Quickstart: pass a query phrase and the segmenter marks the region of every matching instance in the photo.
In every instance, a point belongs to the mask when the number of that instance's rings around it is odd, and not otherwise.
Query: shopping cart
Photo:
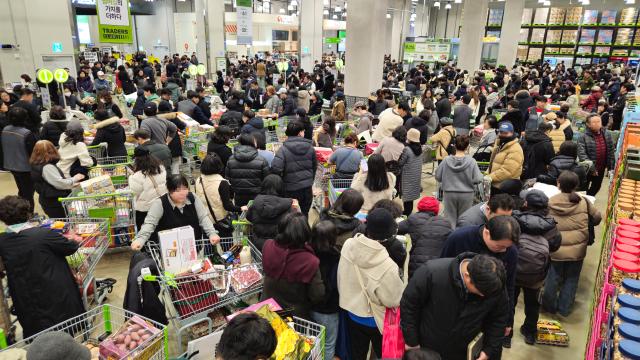
[[[138,281],[157,281],[161,287],[161,294],[170,317],[174,324],[178,341],[178,353],[182,354],[183,333],[188,329],[201,323],[207,323],[208,333],[213,331],[213,321],[207,315],[215,310],[237,303],[241,300],[254,296],[261,292],[263,285],[262,278],[252,286],[238,291],[231,285],[233,274],[239,270],[255,270],[262,276],[262,257],[259,251],[251,242],[247,241],[243,243],[251,248],[252,263],[222,270],[218,270],[202,274],[172,274],[164,271],[164,265],[160,247],[157,243],[147,243],[147,247],[162,276],[145,275]],[[201,250],[198,256],[200,260],[220,255],[229,250],[235,245],[244,244],[231,238],[222,238],[218,246],[211,245],[208,239],[202,239],[196,240],[196,248]]]
[[[151,336],[129,352],[125,359],[164,360],[168,358],[168,331],[166,326],[126,310],[111,305],[105,304],[51,327],[12,345],[8,349],[19,348],[27,350],[31,343],[38,337],[46,333],[58,331],[70,334],[78,342],[85,345],[97,346],[110,335],[118,332],[132,317],[137,316],[151,326],[159,331]]]
[[[242,241],[249,238],[252,234],[252,226],[251,222],[247,218],[247,211],[242,211],[237,220],[232,220],[233,230],[233,238],[237,241]],[[253,200],[250,200],[247,206],[251,207],[253,203]]]
[[[90,195],[84,195],[77,191],[73,193],[68,197],[59,199],[63,207],[68,218],[77,218],[83,220],[89,218],[95,218],[108,219],[109,229],[111,240],[110,246],[115,247],[129,245],[135,236],[136,232],[135,223],[134,196],[132,192],[125,190],[119,190],[113,193]]]
[[[88,218],[84,219],[72,218],[60,218],[58,219],[50,219],[51,222],[61,221],[65,223],[65,232],[72,234],[77,234],[83,238],[76,253],[66,257],[68,263],[76,280],[81,287],[83,302],[86,310],[89,308],[89,291],[93,291],[93,299],[95,304],[100,304],[105,299],[107,290],[109,293],[112,288],[106,288],[98,289],[95,278],[94,273],[96,266],[106,251],[109,246],[109,225],[107,219],[95,218]]]
[[[91,156],[96,159],[103,158],[106,156],[106,148],[107,147],[102,144],[98,144],[98,145],[91,146],[87,146],[87,150],[89,151],[90,156]]]
[[[328,197],[330,205],[333,206],[337,199],[343,191],[350,188],[352,184],[352,179],[330,179],[328,183]]]
[[[478,161],[477,164],[481,172],[486,173],[488,171],[490,164],[490,162],[482,162]]]
[[[89,169],[89,178],[93,178],[105,175],[109,175],[115,188],[124,188],[128,186],[128,175],[131,175],[129,170],[132,164],[131,159],[127,156],[116,156],[114,157],[105,157],[97,159],[97,165]]]
[[[319,163],[317,169],[312,189],[313,195],[312,207],[319,213],[328,205],[326,202],[326,197],[327,185],[331,177],[335,172],[336,167],[335,164]]]

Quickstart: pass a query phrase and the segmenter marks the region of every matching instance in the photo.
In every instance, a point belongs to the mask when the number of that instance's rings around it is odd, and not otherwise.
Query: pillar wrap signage
[[[133,34],[131,17],[130,15],[129,0],[96,0],[96,9],[98,16],[98,21],[99,41],[105,43],[133,43]]]
[[[252,45],[252,10],[253,12],[252,0],[236,0],[237,18],[237,45]]]

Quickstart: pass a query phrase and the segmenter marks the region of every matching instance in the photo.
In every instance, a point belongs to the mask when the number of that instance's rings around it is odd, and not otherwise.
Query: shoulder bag
[[[203,194],[207,204],[209,210],[213,218],[215,224],[224,230],[233,231],[233,219],[230,212],[224,219],[218,221],[214,211],[212,208],[205,189],[203,184],[202,177],[200,177],[199,180],[201,187],[202,185]]]

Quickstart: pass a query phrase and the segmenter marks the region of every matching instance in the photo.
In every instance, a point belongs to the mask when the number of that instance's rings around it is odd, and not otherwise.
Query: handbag
[[[405,344],[403,334],[400,325],[400,307],[396,308],[386,308],[383,331],[382,348],[382,359],[402,359],[405,349]]]
[[[199,180],[201,187],[202,185],[203,192],[207,205],[212,216],[214,221],[214,224],[227,231],[233,231],[233,220],[231,213],[227,214],[225,218],[219,221],[218,221],[212,208],[204,187],[203,182],[200,176]]]
[[[584,200],[586,201],[588,214],[588,238],[587,245],[590,246],[594,244],[595,242],[595,220],[591,214],[591,206],[590,201],[585,198]]]

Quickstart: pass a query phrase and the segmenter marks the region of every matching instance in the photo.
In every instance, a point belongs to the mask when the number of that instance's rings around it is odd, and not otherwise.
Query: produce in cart
[[[270,359],[281,360],[294,360],[305,359],[313,347],[316,339],[306,337],[298,333],[276,313],[270,310],[269,306],[265,305],[256,311],[257,314],[269,321],[275,332],[278,340],[276,350]]]
[[[128,356],[136,357],[142,351],[130,353],[134,350],[138,348],[144,349],[149,346],[151,341],[157,341],[153,337],[161,331],[138,316],[134,316],[123,324],[118,331],[111,335],[101,342],[99,348],[101,357],[107,359],[116,359],[129,358]]]

